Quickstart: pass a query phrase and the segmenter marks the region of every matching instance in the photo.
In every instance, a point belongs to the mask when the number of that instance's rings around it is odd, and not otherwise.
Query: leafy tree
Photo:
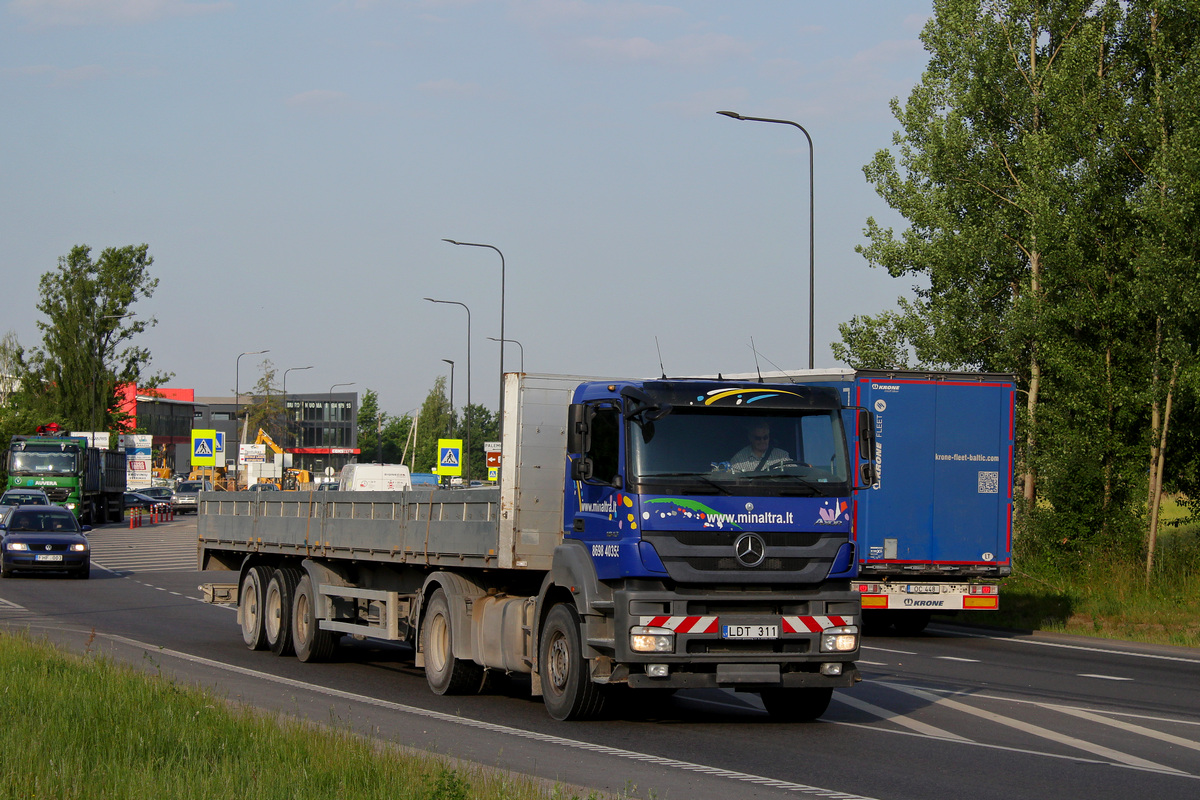
[[[281,389],[276,382],[277,370],[270,359],[265,359],[260,363],[261,375],[252,388],[249,401],[241,405],[240,412],[245,424],[239,438],[247,442],[253,442],[260,427],[281,447],[286,446],[287,422],[285,403]]]
[[[465,426],[470,425],[470,435],[471,451],[467,454],[470,466],[470,476],[472,480],[487,480],[486,455],[483,450],[484,441],[499,441],[499,424],[496,414],[479,404],[473,404],[464,408]]]
[[[364,393],[358,412],[358,442],[361,453],[359,462],[377,462],[382,458],[382,463],[403,463],[405,446],[408,442],[409,434],[413,421],[409,416],[394,417],[379,410],[378,395],[374,390],[367,389]]]
[[[1015,373],[1023,402],[1020,431],[1024,505],[1035,523],[1044,506],[1035,502],[1040,493],[1051,511],[1041,529],[1060,545],[1132,532],[1146,507],[1154,514],[1164,471],[1170,406],[1195,361],[1197,157],[1195,98],[1200,8],[1161,0],[938,0],[921,38],[930,54],[929,68],[905,105],[892,101],[902,131],[893,138],[900,157],[883,149],[864,170],[882,197],[908,220],[909,228],[898,234],[868,219],[863,255],[895,276],[922,274],[929,282],[916,303],[843,325],[839,355],[856,366],[899,364],[910,351],[921,365]]]
[[[438,463],[437,442],[438,438],[447,438],[446,432],[453,430],[453,411],[446,396],[446,381],[444,376],[439,376],[427,396],[419,412],[415,450],[412,462],[413,472],[430,472]]]
[[[153,260],[146,245],[106,248],[94,262],[88,245],[78,245],[58,261],[57,271],[42,275],[39,287],[41,298],[38,308],[47,318],[36,323],[43,334],[43,344],[30,350],[27,360],[18,354],[19,372],[26,403],[33,413],[59,422],[63,427],[86,430],[109,429],[123,416],[115,407],[115,386],[125,384],[154,387],[170,376],[146,375],[150,352],[131,343],[135,336],[157,324],[155,318],[136,318],[132,309],[138,300],[151,298],[159,282],[149,274]]]

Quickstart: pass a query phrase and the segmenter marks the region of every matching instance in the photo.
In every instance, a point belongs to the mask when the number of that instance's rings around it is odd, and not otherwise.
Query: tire
[[[431,596],[422,620],[420,632],[425,674],[430,690],[439,695],[453,695],[479,692],[483,685],[484,669],[474,662],[456,658],[453,649],[453,630],[449,604],[445,591],[439,588]]]
[[[301,576],[300,571],[294,568],[279,568],[273,572],[266,588],[265,601],[263,605],[265,634],[269,649],[277,656],[289,656],[294,654],[291,626],[291,614],[295,591]]]
[[[266,638],[264,609],[266,586],[270,579],[272,571],[270,567],[260,565],[252,567],[246,572],[239,590],[239,614],[243,641],[250,650],[257,651],[268,649],[269,645]]]
[[[318,662],[327,661],[335,650],[337,638],[332,632],[320,629],[317,611],[320,602],[310,577],[306,572],[300,580],[296,588],[291,612],[291,633],[296,657],[303,662]]]
[[[560,603],[552,608],[547,616],[539,638],[538,669],[544,702],[550,717],[562,721],[591,719],[603,712],[605,697],[602,687],[591,682],[587,663],[582,654],[580,620],[574,606],[568,603]]]
[[[896,633],[902,636],[915,636],[923,632],[931,620],[931,611],[902,610],[893,612],[891,621]]]
[[[766,709],[774,721],[783,722],[809,722],[817,719],[827,711],[832,695],[832,688],[799,688],[795,689],[779,689],[763,690],[760,695]]]
[[[11,578],[13,575],[13,569],[6,564],[2,564],[4,565],[0,565],[0,577],[5,578]]]
[[[76,579],[87,580],[90,578],[90,562],[89,562],[73,571],[71,576]]]

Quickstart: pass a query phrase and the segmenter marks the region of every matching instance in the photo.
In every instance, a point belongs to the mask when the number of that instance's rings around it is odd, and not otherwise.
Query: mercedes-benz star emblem
[[[739,563],[746,567],[757,567],[765,560],[766,552],[765,541],[758,533],[744,533],[735,540],[734,545],[735,555]]]

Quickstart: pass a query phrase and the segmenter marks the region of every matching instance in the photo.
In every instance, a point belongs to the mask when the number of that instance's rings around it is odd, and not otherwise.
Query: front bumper
[[[80,569],[90,564],[90,553],[61,553],[62,561],[37,561],[37,552],[5,551],[1,557],[4,569],[26,571],[72,571]]]

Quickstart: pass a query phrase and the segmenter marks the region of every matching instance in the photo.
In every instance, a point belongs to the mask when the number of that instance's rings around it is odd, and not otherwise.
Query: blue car
[[[89,525],[81,527],[72,513],[63,507],[47,505],[14,506],[0,524],[0,576],[11,577],[16,570],[40,571],[65,571],[75,578],[88,579],[90,574],[90,545],[84,534],[92,529]]]

